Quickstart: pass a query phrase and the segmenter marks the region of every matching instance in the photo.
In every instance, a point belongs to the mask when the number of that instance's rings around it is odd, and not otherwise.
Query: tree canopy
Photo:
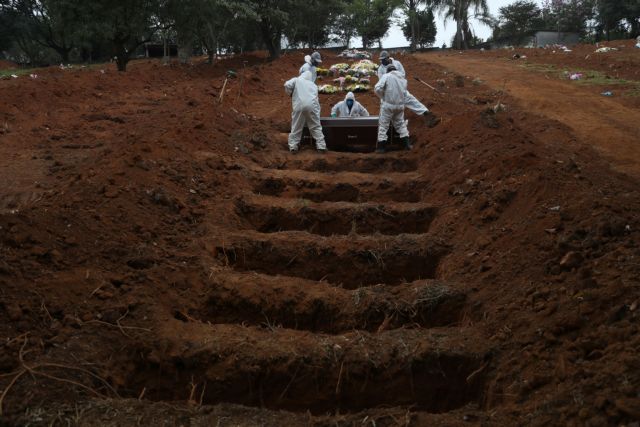
[[[426,9],[424,10],[417,10],[411,15],[407,16],[402,26],[404,36],[411,42],[411,46],[415,49],[417,47],[423,48],[432,46],[435,41],[437,33],[437,29],[434,15],[432,9]]]
[[[105,60],[115,59],[120,70],[125,70],[130,59],[145,52],[140,47],[149,42],[176,45],[188,56],[194,52],[207,53],[212,62],[217,53],[258,49],[266,49],[272,58],[280,57],[283,46],[318,48],[333,42],[348,46],[355,37],[361,37],[364,48],[380,46],[396,17],[412,49],[431,45],[435,40],[436,31],[434,12],[442,19],[455,21],[456,29],[453,46],[458,49],[470,47],[477,41],[472,24],[474,19],[494,27],[494,35],[517,39],[538,28],[577,32],[595,37],[636,36],[640,33],[640,0],[545,0],[540,8],[534,0],[517,0],[499,10],[498,20],[489,15],[487,0],[186,0],[0,0],[0,56],[34,65],[44,65],[57,62]]]
[[[507,6],[499,8],[498,24],[494,30],[494,38],[508,38],[514,41],[515,45],[521,43],[527,35],[533,31],[543,29],[545,24],[542,18],[542,12],[535,1],[529,0],[519,0]]]

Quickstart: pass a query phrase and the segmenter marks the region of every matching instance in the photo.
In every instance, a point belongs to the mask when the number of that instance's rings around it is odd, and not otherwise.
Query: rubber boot
[[[386,139],[382,141],[378,141],[377,144],[376,153],[385,153],[386,151],[385,147],[387,143]]]
[[[412,145],[409,137],[408,136],[400,139],[400,141],[403,146],[405,150],[409,151],[411,150],[413,146]]]

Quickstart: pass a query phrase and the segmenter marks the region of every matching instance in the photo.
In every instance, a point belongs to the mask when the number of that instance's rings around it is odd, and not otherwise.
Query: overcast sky
[[[446,27],[442,17],[436,14],[437,34],[434,46],[440,46],[444,43],[450,46],[452,38],[455,33],[456,25],[454,21],[450,20],[446,22]],[[383,41],[383,47],[391,47],[408,46],[409,42],[404,37],[400,28],[394,24],[387,37]],[[476,21],[472,21],[473,32],[480,38],[485,39],[491,35],[491,29],[487,26]],[[517,0],[487,0],[490,12],[493,16],[497,16],[499,8],[512,3]],[[361,46],[361,40],[359,39],[354,41],[356,46]],[[541,0],[537,0],[537,4],[541,4]]]

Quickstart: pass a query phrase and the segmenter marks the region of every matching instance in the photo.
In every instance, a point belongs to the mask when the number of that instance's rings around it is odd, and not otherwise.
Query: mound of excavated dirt
[[[410,55],[399,57],[410,75],[442,84],[440,96],[410,78],[410,91],[444,119],[434,130],[407,111],[415,150],[385,154],[317,153],[308,146],[292,157],[285,148],[291,104],[281,85],[299,69],[304,53],[294,52],[272,63],[260,55],[231,58],[212,66],[163,66],[154,61],[135,62],[126,74],[100,69],[47,70],[37,79],[0,80],[0,260],[0,409],[7,424],[149,425],[160,423],[218,425],[439,425],[496,424],[623,425],[640,418],[639,258],[638,240],[640,199],[637,179],[617,173],[599,154],[560,123],[524,112],[509,96],[466,79],[462,88],[455,74]],[[374,114],[379,110],[374,94],[357,97]],[[228,68],[236,70],[239,78],[229,80],[222,104],[218,103]],[[344,95],[321,96],[324,114]],[[498,101],[507,105],[506,111],[492,112]],[[328,63],[339,59],[325,52]]]
[[[18,68],[18,65],[11,61],[5,60],[0,60],[0,69],[13,69]]]

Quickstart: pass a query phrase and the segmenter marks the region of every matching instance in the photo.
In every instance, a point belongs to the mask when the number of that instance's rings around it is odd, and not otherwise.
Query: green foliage
[[[597,37],[604,35],[609,41],[613,37],[624,37],[628,36],[635,37],[640,34],[640,1],[636,0],[598,0],[596,3],[596,11],[598,23],[597,30]],[[626,25],[630,26],[628,35]]]
[[[494,30],[494,38],[507,38],[513,41],[514,44],[520,44],[532,31],[541,29],[545,26],[542,17],[542,12],[535,1],[527,0],[518,0],[512,4],[499,9],[498,25]]]
[[[209,53],[211,61],[216,51],[229,46],[234,46],[244,47],[249,39],[254,41],[255,37],[244,37],[253,35],[252,31],[247,31],[247,26],[256,24],[258,17],[251,5],[243,1],[217,0],[166,0],[160,12],[160,20],[164,38],[175,39],[179,44],[192,46],[194,43],[204,48]]]
[[[0,53],[18,62],[36,65],[75,60],[103,60],[116,55],[119,70],[125,70],[129,60],[143,43],[152,39],[179,43],[182,52],[190,53],[191,48],[201,48],[213,57],[213,53],[262,48],[268,49],[272,58],[279,57],[283,36],[294,46],[322,47],[333,35],[348,45],[353,36],[361,36],[366,49],[384,38],[390,27],[394,11],[401,7],[407,18],[402,23],[404,32],[414,48],[431,44],[436,36],[432,10],[438,10],[445,20],[450,19],[456,22],[455,48],[466,48],[476,42],[470,22],[474,18],[486,23],[492,23],[485,0],[193,0],[0,0]],[[618,35],[635,36],[640,32],[640,0],[546,0],[540,9],[533,0],[519,0],[500,9],[500,21],[495,26],[496,35],[518,37],[536,28],[584,32],[590,19],[596,18],[598,35],[609,37]]]
[[[414,12],[410,12],[402,26],[403,33],[406,38],[411,41],[412,46],[418,46],[422,48],[432,46],[435,41],[437,30],[434,16],[431,9],[424,10],[419,10]]]
[[[72,50],[80,45],[83,34],[83,11],[86,3],[81,0],[17,0],[10,2],[14,17],[14,29],[17,33],[16,40],[27,53],[35,49],[28,49],[28,45],[35,43],[55,50],[63,62],[68,62]]]
[[[354,0],[343,0],[342,3],[340,12],[334,21],[331,30],[331,32],[337,36],[337,41],[341,41],[348,49],[351,40],[356,34],[356,12],[352,5]]]
[[[158,28],[158,12],[160,8],[160,0],[104,0],[99,2],[93,1],[88,3],[86,19],[90,24],[89,31],[94,35],[102,37],[109,42],[112,47],[112,51],[116,56],[116,60],[119,71],[125,71],[130,58],[139,46],[149,41]]]
[[[547,29],[563,32],[575,32],[584,35],[587,27],[587,21],[594,17],[594,10],[595,0],[545,0],[542,9],[543,21]]]
[[[7,1],[0,1],[0,56],[3,51],[7,50],[11,47],[13,38],[16,30],[15,27],[15,19],[11,10],[8,6]]]
[[[305,2],[305,7],[294,7],[289,14],[289,24],[286,28],[284,33],[291,45],[296,46],[307,46],[311,48],[316,48],[326,44],[329,40],[330,33],[344,8],[344,3],[339,0],[310,0]]]
[[[354,26],[358,35],[362,37],[364,49],[368,48],[371,44],[376,41],[380,42],[385,36],[389,30],[391,23],[391,18],[395,9],[400,5],[400,1],[396,0],[354,0],[350,7],[354,17]]]
[[[470,23],[470,19],[474,18],[486,23],[491,24],[492,20],[489,14],[488,6],[486,0],[434,0],[436,6],[444,15],[445,20],[450,19],[456,21],[456,32],[451,46],[456,49],[466,49],[473,45],[477,39],[474,35]]]

